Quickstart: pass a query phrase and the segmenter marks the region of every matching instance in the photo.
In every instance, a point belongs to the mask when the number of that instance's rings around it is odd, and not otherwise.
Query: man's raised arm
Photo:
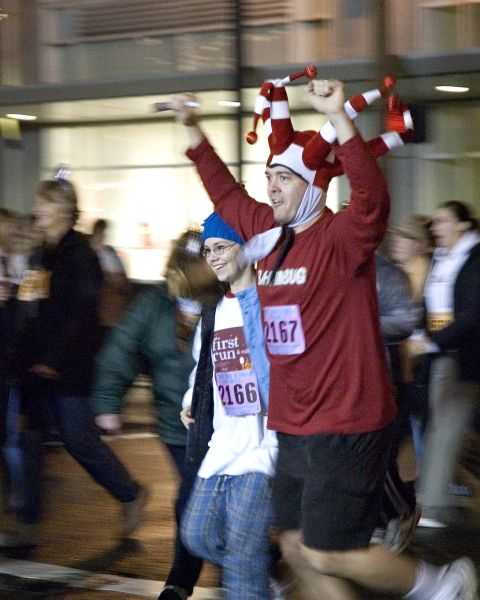
[[[172,108],[176,113],[177,119],[183,126],[186,133],[188,146],[187,155],[194,163],[207,192],[221,218],[231,225],[246,240],[259,232],[272,227],[274,223],[271,208],[265,203],[256,202],[230,172],[228,168],[211,146],[199,123],[195,108],[192,104],[198,106],[194,94],[181,94],[173,97],[171,101]]]

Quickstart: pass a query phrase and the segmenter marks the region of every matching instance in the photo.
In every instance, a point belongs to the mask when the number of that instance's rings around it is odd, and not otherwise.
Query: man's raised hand
[[[319,112],[323,113],[329,117],[344,111],[344,105],[345,99],[343,82],[335,80],[311,80],[304,88],[305,95],[315,109]]]

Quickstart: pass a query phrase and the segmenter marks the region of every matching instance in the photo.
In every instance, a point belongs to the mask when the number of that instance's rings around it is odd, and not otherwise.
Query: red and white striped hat
[[[311,130],[303,131],[295,131],[291,122],[288,99],[285,87],[282,80],[264,82],[256,99],[254,117],[254,130],[260,117],[261,118],[268,136],[270,155],[267,161],[268,166],[281,165],[285,166],[312,185],[324,189],[328,187],[328,178],[324,168],[324,162],[331,150],[331,144],[327,142],[316,132]],[[247,136],[247,141],[256,141],[256,135],[253,130]]]
[[[255,130],[260,117],[267,132],[270,155],[267,161],[267,166],[283,165],[301,177],[310,184],[326,191],[330,182],[335,173],[331,171],[334,158],[332,151],[332,145],[336,140],[336,133],[334,127],[328,122],[317,132],[312,130],[300,131],[295,131],[291,121],[287,94],[284,83],[289,82],[289,77],[282,80],[272,80],[264,82],[256,99],[253,120],[253,130],[247,134],[246,139],[251,145],[258,139]],[[387,75],[380,87],[355,96],[345,103],[345,109],[350,118],[354,119],[363,109],[382,96],[386,95],[395,85],[395,78]]]

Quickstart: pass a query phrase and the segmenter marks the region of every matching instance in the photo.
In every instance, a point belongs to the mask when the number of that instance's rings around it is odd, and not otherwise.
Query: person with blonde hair
[[[110,434],[118,433],[122,426],[121,411],[125,395],[139,371],[149,376],[152,382],[158,436],[166,448],[180,481],[175,502],[175,511],[177,526],[174,558],[166,580],[166,585],[160,596],[162,600],[173,598],[183,600],[192,593],[201,569],[202,561],[187,550],[180,537],[178,528],[196,475],[197,465],[190,464],[186,457],[186,432],[179,417],[183,395],[188,387],[188,378],[194,364],[191,350],[195,328],[203,305],[215,305],[222,292],[217,280],[201,256],[200,233],[194,229],[187,229],[174,241],[164,272],[164,280],[140,292],[123,317],[111,330],[96,360],[96,374],[93,386],[91,402],[98,427]]]
[[[413,215],[399,221],[389,230],[388,241],[388,254],[393,263],[402,269],[408,278],[413,299],[417,305],[420,315],[416,327],[420,327],[424,317],[424,309],[423,302],[424,288],[430,267],[432,238],[428,228],[429,218],[421,215]],[[424,356],[419,356],[414,350],[409,337],[399,343],[399,376],[398,395],[405,415],[409,417],[418,470],[423,459],[424,449],[424,433],[428,418],[428,402],[427,398],[428,376],[428,362]]]
[[[400,267],[407,275],[409,279],[414,301],[418,303],[422,303],[425,282],[427,277],[430,265],[430,257],[429,253],[430,241],[430,236],[427,223],[420,215],[414,215],[397,223],[389,230],[388,247],[388,254],[393,263]]]
[[[99,346],[98,303],[102,274],[98,260],[86,237],[74,228],[79,214],[76,190],[71,182],[60,176],[55,179],[42,181],[37,187],[33,209],[35,224],[45,241],[31,256],[15,298],[11,359],[7,368],[8,388],[8,411],[14,427],[9,433],[4,450],[14,491],[17,495],[16,511],[18,523],[5,541],[6,546],[27,550],[38,544],[42,509],[42,442],[52,420],[66,449],[94,479],[123,504],[119,535],[127,535],[137,527],[146,497],[146,490],[133,480],[100,437],[89,402],[93,375],[94,358]],[[15,418],[17,412],[23,419]]]

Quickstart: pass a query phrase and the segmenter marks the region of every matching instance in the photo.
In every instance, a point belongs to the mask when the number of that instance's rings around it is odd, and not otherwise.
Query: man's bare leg
[[[299,553],[299,560],[303,559],[314,571],[352,581],[360,586],[373,591],[406,595],[412,590],[415,584],[418,564],[414,559],[404,555],[395,555],[386,547],[379,545],[372,545],[367,548],[340,552],[336,551],[330,552],[319,551],[300,544]]]
[[[323,600],[357,600],[358,597],[350,584],[346,581],[320,572],[309,564],[308,560],[301,555],[301,534],[299,530],[291,530],[281,534],[280,540],[283,556],[297,578],[302,599],[305,600],[317,600],[320,598]]]

